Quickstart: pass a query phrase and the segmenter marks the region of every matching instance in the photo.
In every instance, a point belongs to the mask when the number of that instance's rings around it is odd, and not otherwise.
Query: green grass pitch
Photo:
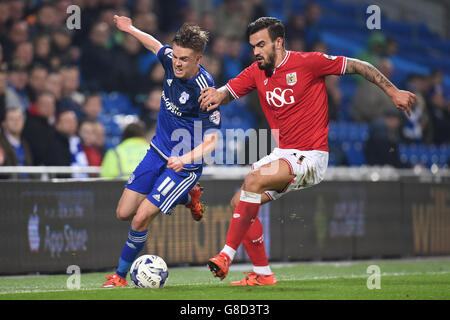
[[[81,273],[81,288],[77,290],[67,289],[66,283],[69,275],[50,275],[28,276],[0,277],[0,300],[67,300],[178,300],[295,300],[450,300],[450,258],[434,258],[433,259],[364,261],[342,262],[273,264],[272,268],[278,281],[278,286],[252,287],[231,287],[228,282],[239,280],[243,277],[243,273],[249,265],[233,265],[227,278],[222,281],[212,276],[207,267],[169,268],[169,281],[164,289],[137,289],[131,285],[126,288],[101,289],[106,273]],[[380,289],[368,290],[367,285],[369,274],[366,269],[371,265],[376,265],[381,269]]]

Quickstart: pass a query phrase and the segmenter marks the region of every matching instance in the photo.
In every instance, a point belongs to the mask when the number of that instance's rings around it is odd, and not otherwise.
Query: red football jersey
[[[302,52],[288,51],[282,62],[268,76],[264,70],[260,70],[256,62],[242,71],[237,77],[229,81],[226,86],[234,98],[238,99],[255,89],[257,89],[261,106],[265,114],[273,133],[278,129],[278,136],[274,134],[279,147],[283,149],[314,150],[328,151],[328,98],[325,83],[325,75],[340,75],[344,73],[346,68],[347,58],[342,56],[331,56],[316,52]]]

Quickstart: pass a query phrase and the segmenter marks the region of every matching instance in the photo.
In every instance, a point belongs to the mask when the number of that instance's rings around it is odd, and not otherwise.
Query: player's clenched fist
[[[179,157],[169,157],[168,160],[167,164],[167,168],[172,169],[176,172],[182,171],[184,164]]]
[[[132,22],[130,18],[124,16],[120,16],[114,15],[113,20],[119,30],[126,32],[131,28],[132,24]]]

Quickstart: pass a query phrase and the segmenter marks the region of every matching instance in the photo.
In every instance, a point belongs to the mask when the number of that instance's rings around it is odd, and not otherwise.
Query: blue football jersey
[[[157,54],[157,56],[165,70],[163,89],[155,136],[152,138],[151,145],[160,155],[166,159],[171,156],[180,156],[189,152],[198,145],[202,143],[204,133],[212,133],[220,128],[220,112],[218,108],[208,112],[201,109],[198,100],[201,90],[206,87],[214,87],[214,82],[212,76],[208,73],[206,69],[199,65],[199,72],[192,78],[184,80],[175,77],[172,62],[172,48],[166,45],[161,48]],[[202,163],[187,164],[184,168],[188,170],[195,170],[201,167]]]

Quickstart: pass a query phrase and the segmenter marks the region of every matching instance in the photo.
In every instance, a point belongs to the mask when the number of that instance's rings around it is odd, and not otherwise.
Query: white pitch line
[[[0,291],[0,295],[15,294],[40,293],[52,293],[61,292],[78,291],[109,290],[98,287],[89,287],[87,288],[81,288],[77,290],[63,289],[51,289],[47,290],[43,289],[37,289],[10,291],[8,292],[4,291]],[[359,274],[361,275],[351,274],[353,275],[329,276],[308,276],[295,278],[285,277],[280,277],[276,280],[286,281],[319,280],[325,280],[342,278],[343,279],[366,278],[370,275],[366,274]],[[439,272],[399,272],[389,273],[387,272],[381,273],[381,276],[397,276],[420,275],[434,275],[449,274],[450,271],[441,271]],[[211,280],[210,282],[192,283],[167,285],[171,287],[186,286],[193,286],[215,284],[227,284],[225,283],[221,283]],[[132,286],[124,288],[121,288],[121,290],[128,289],[136,289]]]

